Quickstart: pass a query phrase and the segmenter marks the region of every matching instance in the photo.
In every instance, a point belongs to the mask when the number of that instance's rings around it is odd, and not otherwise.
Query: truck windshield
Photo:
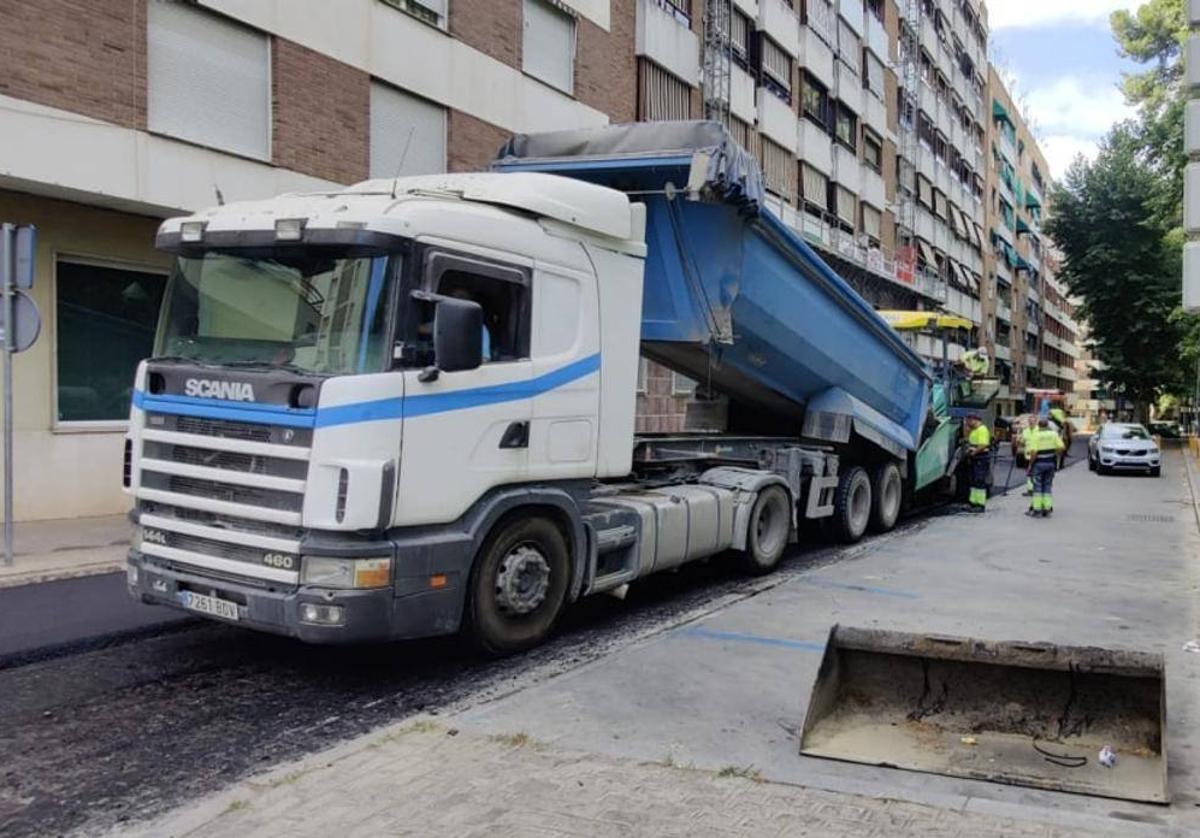
[[[166,292],[155,351],[156,357],[175,357],[217,365],[290,367],[323,375],[378,371],[383,368],[386,333],[387,287],[399,255],[348,257],[305,250],[251,256],[218,251],[178,258]]]

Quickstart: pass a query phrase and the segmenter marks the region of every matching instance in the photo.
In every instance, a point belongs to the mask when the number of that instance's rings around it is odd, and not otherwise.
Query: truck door
[[[400,525],[449,522],[457,518],[490,487],[527,480],[529,465],[529,436],[532,407],[530,387],[533,366],[530,353],[532,274],[530,268],[495,258],[431,249],[424,255],[422,285],[427,291],[477,302],[483,310],[483,363],[475,370],[440,374],[426,382],[419,367],[405,371],[404,428],[396,522]],[[418,324],[416,341],[429,336],[432,322]]]

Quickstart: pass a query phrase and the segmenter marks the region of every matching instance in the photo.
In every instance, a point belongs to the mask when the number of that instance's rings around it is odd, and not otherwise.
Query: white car
[[[1089,439],[1088,448],[1089,469],[1102,474],[1118,471],[1142,471],[1156,477],[1161,474],[1161,451],[1146,428],[1142,424],[1124,423],[1106,423]]]

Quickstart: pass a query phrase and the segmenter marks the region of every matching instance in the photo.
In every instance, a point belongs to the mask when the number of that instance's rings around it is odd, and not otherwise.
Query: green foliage
[[[1106,367],[1100,374],[1106,384],[1135,402],[1146,406],[1164,392],[1178,390],[1182,383],[1179,358],[1180,322],[1170,318],[1180,301],[1180,257],[1155,210],[1161,194],[1161,176],[1144,164],[1140,137],[1135,125],[1114,127],[1093,164],[1078,159],[1052,195],[1054,212],[1046,227],[1063,255],[1060,277],[1082,301],[1081,312],[1091,325],[1096,356]]]
[[[1183,0],[1148,0],[1134,12],[1122,10],[1112,14],[1111,21],[1113,34],[1122,55],[1147,67],[1144,71],[1125,74],[1121,85],[1127,101],[1139,109],[1135,133],[1145,164],[1161,177],[1152,208],[1156,216],[1169,228],[1181,227],[1183,180],[1186,157],[1184,145],[1184,114],[1187,96],[1184,83],[1184,59],[1188,30]]]

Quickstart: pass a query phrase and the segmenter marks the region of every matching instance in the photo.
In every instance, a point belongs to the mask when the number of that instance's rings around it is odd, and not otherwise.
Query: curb
[[[125,567],[125,561],[105,560],[105,561],[71,567],[48,570],[33,569],[25,572],[0,575],[0,589],[8,589],[49,582],[80,578],[123,571]]]

